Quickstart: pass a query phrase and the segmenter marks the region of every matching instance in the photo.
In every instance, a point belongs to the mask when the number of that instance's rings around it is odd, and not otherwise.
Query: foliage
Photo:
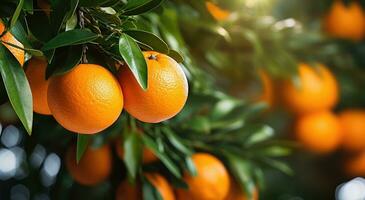
[[[143,172],[158,171],[169,177],[169,181],[176,187],[187,187],[181,178],[184,171],[195,174],[195,168],[190,156],[197,151],[209,152],[219,157],[249,196],[256,185],[264,186],[264,169],[272,168],[291,175],[291,169],[279,158],[288,155],[293,144],[273,139],[275,131],[258,117],[266,108],[264,104],[256,103],[231,96],[225,91],[239,80],[255,78],[259,68],[263,68],[278,77],[287,77],[295,74],[297,60],[316,60],[321,58],[308,59],[301,50],[306,49],[321,51],[318,47],[329,49],[325,55],[314,54],[325,58],[339,49],[316,33],[305,32],[296,21],[280,20],[260,16],[254,19],[246,10],[232,10],[238,7],[239,1],[218,1],[219,5],[235,12],[227,22],[216,22],[207,11],[203,0],[175,1],[151,0],[121,1],[115,0],[72,0],[68,1],[50,0],[51,10],[49,17],[33,0],[7,0],[0,3],[0,14],[8,29],[16,38],[24,44],[28,57],[46,56],[48,63],[46,78],[66,73],[80,62],[87,62],[100,64],[116,74],[118,70],[116,64],[129,67],[142,88],[147,89],[147,66],[142,54],[143,50],[153,50],[169,55],[180,63],[188,77],[190,89],[189,99],[183,111],[174,119],[158,124],[147,124],[139,122],[124,112],[112,127],[94,136],[77,136],[77,158],[80,159],[87,145],[99,145],[122,138],[125,152],[124,164],[129,180],[143,180],[143,191],[146,199],[159,199],[149,182],[143,178]],[[1,44],[0,49],[0,70],[8,97],[26,130],[31,133],[33,123],[33,136],[40,142],[63,140],[58,146],[61,153],[69,145],[71,138],[52,118],[35,115],[33,121],[32,104],[29,86],[23,71],[10,52]],[[144,146],[150,148],[161,162],[144,165],[141,162],[141,151]],[[48,130],[55,130],[51,135],[44,135]],[[61,186],[59,193],[68,189]],[[125,173],[118,171],[119,177]]]

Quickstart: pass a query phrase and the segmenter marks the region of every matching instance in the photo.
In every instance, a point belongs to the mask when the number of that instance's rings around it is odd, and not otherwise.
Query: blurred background
[[[270,125],[276,134],[270,141],[283,140],[293,150],[282,159],[291,169],[278,164],[275,169],[264,167],[262,176],[264,181],[259,190],[259,199],[296,200],[311,200],[338,199],[342,200],[365,199],[365,169],[365,0],[233,0],[227,1],[165,0],[160,7],[139,17],[152,26],[158,27],[160,35],[167,43],[180,51],[185,58],[184,62],[192,87],[195,92],[194,99],[189,99],[186,110],[180,114],[182,119],[199,100],[196,94],[204,94],[207,89],[221,91],[230,96],[251,105],[263,101],[262,112],[254,115],[254,121]],[[68,132],[58,125],[53,118],[35,114],[32,137],[27,135],[11,107],[6,99],[0,107],[0,199],[32,199],[37,200],[60,199],[113,199],[116,188],[125,175],[125,167],[115,148],[112,148],[112,177],[94,187],[83,186],[74,182],[65,165],[66,149],[76,142],[77,136]],[[123,130],[117,122],[113,127],[93,137],[92,144],[99,145],[106,142],[114,143],[115,137]],[[204,130],[204,119],[186,122],[188,126]],[[304,114],[297,108],[299,104],[310,105],[311,114]],[[326,109],[316,110],[316,103],[325,105]],[[149,126],[142,126],[147,131]]]

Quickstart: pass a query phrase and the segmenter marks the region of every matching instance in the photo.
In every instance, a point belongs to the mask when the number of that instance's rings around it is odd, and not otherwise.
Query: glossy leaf
[[[88,135],[82,134],[78,134],[77,139],[76,156],[76,160],[78,164],[79,162],[80,161],[88,146],[89,140],[90,140],[90,136]]]
[[[245,143],[248,145],[250,145],[261,142],[265,140],[266,140],[274,135],[274,131],[271,127],[267,126],[263,126],[259,129],[253,134],[248,138],[247,139]]]
[[[110,0],[80,0],[79,3],[80,6],[85,7],[96,7],[101,6],[109,1]]]
[[[82,44],[93,41],[99,37],[98,35],[94,33],[87,29],[76,29],[68,31],[59,34],[44,45],[42,49],[44,51],[46,51],[54,49],[61,47],[75,45]]]
[[[180,63],[184,62],[184,57],[177,51],[170,49],[168,53],[168,57],[169,56],[175,60],[176,62]]]
[[[48,66],[46,70],[46,78],[48,79],[50,76],[55,75],[61,75],[71,70],[72,69],[81,62],[83,52],[81,44],[76,46],[72,46],[65,48],[61,48],[56,51],[57,52],[55,57],[52,61]]]
[[[29,135],[31,134],[32,130],[33,114],[33,110],[32,95],[29,84],[25,75],[24,71],[17,60],[3,44],[0,44],[0,72],[10,101],[15,111],[22,123]]]
[[[128,1],[133,3],[126,4],[128,5],[125,7],[127,8],[123,15],[136,15],[144,13],[149,11],[152,10],[160,5],[164,0],[136,0],[134,1]],[[132,4],[134,5],[131,5]]]
[[[133,38],[128,35],[123,33],[120,38],[119,43],[119,52],[120,54],[123,58],[132,72],[137,81],[143,89],[147,89],[148,85],[147,86],[148,83],[147,78],[148,80],[147,71],[147,64],[145,59],[138,45],[133,39]]]
[[[140,140],[140,138],[138,134],[132,132],[128,132],[125,136],[123,145],[124,147],[124,162],[126,165],[129,176],[133,179],[137,178],[136,177],[141,164],[142,154],[142,144]]]
[[[19,17],[21,11],[23,7],[24,1],[25,0],[19,0],[19,2],[15,11],[11,19],[10,27],[13,27],[17,21]]]
[[[123,32],[125,33],[132,37],[136,40],[150,47],[155,51],[161,52],[162,53],[167,54],[169,53],[169,49],[167,44],[160,38],[152,33],[140,30],[127,30]]]
[[[169,170],[172,174],[178,178],[181,178],[181,173],[178,167],[174,162],[174,161],[169,158],[158,146],[149,136],[145,135],[143,135],[142,140],[143,138],[143,142],[145,145],[146,146],[153,151],[153,152],[161,161]]]
[[[189,148],[184,145],[180,138],[176,135],[175,134],[172,130],[166,127],[161,130],[165,133],[165,134],[169,140],[169,141],[176,149],[180,151],[186,155],[191,155],[194,153]]]
[[[142,189],[143,199],[154,200],[163,200],[163,199],[160,193],[147,178],[144,178],[142,186]]]

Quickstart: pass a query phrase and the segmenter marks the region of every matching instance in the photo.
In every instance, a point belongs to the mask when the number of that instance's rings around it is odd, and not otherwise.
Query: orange
[[[23,66],[25,61],[25,56],[24,47],[22,43],[21,43],[8,31],[0,38],[3,43],[15,57],[17,59],[21,66]],[[0,34],[3,34],[4,30],[5,32],[5,27],[1,20],[0,21]],[[12,44],[13,46],[10,45],[9,44]],[[13,47],[15,46],[18,46],[16,47]],[[5,43],[10,43],[8,44]]]
[[[149,173],[144,175],[146,176],[146,177],[156,189],[157,189],[161,196],[163,200],[175,200],[175,196],[172,188],[169,184],[167,180],[162,176],[156,173]]]
[[[123,104],[123,96],[122,91],[117,81],[109,71],[99,65],[91,64],[80,64],[71,71],[63,75],[51,77],[49,80],[48,95],[48,104],[52,114],[59,124],[71,131],[84,134],[93,134],[101,131],[107,128],[115,122],[122,112]]]
[[[142,162],[145,164],[154,162],[158,160],[158,159],[155,155],[151,150],[147,148],[143,148],[142,157],[143,158]],[[122,147],[121,142],[117,142],[116,145],[116,151],[119,158],[123,160],[124,158],[124,151]]]
[[[352,109],[350,110],[346,110],[340,113],[339,116],[339,121],[342,127],[343,136],[342,145],[343,143],[343,148],[349,151],[360,151],[365,150],[365,110],[356,109]]]
[[[137,184],[133,185],[126,180],[124,180],[124,181],[120,183],[117,189],[116,194],[116,200],[142,200],[142,194],[140,185]]]
[[[235,181],[231,178],[229,194],[228,195],[225,199],[226,200],[258,200],[258,192],[256,187],[253,193],[252,198],[249,199],[245,193]]]
[[[41,114],[47,115],[51,115],[51,113],[48,106],[47,96],[48,86],[48,80],[46,80],[46,73],[47,61],[35,58],[34,58],[29,61],[26,71],[26,75],[32,92],[33,102],[33,110],[38,113]]]
[[[329,34],[335,37],[357,41],[363,39],[365,34],[365,15],[363,10],[361,6],[358,2],[352,1],[349,5],[345,5],[342,1],[336,0],[331,7],[329,11],[326,15],[323,22],[324,30]]]
[[[218,21],[222,21],[228,19],[229,15],[230,17],[230,12],[221,8],[212,2],[208,1],[206,1],[205,4],[208,11],[213,17],[215,19]]]
[[[182,200],[187,200],[185,199],[194,200],[224,200],[227,196],[229,191],[230,185],[230,178],[227,170],[221,161],[215,157],[209,154],[205,153],[197,153],[192,156],[192,159],[195,165],[197,172],[197,176],[192,176],[186,172],[183,178],[189,187],[189,190],[179,189],[177,191],[177,199]]]
[[[274,103],[274,85],[272,80],[269,75],[265,72],[263,71],[259,71],[259,75],[260,79],[262,82],[262,94],[260,98],[260,100],[266,103],[270,108]]]
[[[123,67],[119,76],[119,80],[125,97],[125,108],[130,115],[141,121],[151,123],[156,123],[170,119],[180,112],[186,102],[188,95],[188,83],[184,72],[176,61],[166,55],[152,51],[148,51],[143,53],[147,63],[148,73],[148,86],[147,90],[143,90],[137,82],[132,73],[128,67]]]
[[[332,112],[328,111],[320,111],[318,112],[312,113],[305,115],[299,117],[295,125],[295,130],[296,136],[299,142],[307,149],[312,152],[320,154],[324,154],[329,153],[335,150],[340,144],[342,138],[341,129],[340,125],[336,116]]]
[[[175,200],[175,196],[174,195],[173,190],[166,179],[162,176],[156,173],[148,173],[150,174],[145,174],[147,179],[149,180],[151,184],[155,187],[161,196],[163,200]],[[139,184],[133,185],[131,185],[128,181],[124,180],[118,187],[116,196],[116,200],[142,200],[142,196],[141,187]]]
[[[320,65],[319,64],[317,68],[313,68],[306,64],[299,64],[299,72],[298,76],[299,84],[298,86],[291,81],[285,81],[281,88],[282,94],[282,100],[285,106],[286,106],[293,112],[299,114],[307,113],[322,110],[326,110],[331,108],[337,104],[339,94],[337,82],[334,76],[324,65]]]
[[[66,156],[66,166],[70,174],[75,181],[83,185],[92,186],[102,182],[107,179],[111,172],[112,166],[112,157],[110,148],[108,145],[104,145],[103,147],[97,148],[88,147],[81,159],[77,165],[76,158],[76,149],[74,145],[67,151]]]
[[[345,171],[348,175],[353,176],[365,176],[365,151],[361,152],[359,152],[359,153],[350,157],[345,163]]]

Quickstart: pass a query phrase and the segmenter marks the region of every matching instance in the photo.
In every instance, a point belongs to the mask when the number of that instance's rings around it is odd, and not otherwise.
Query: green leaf
[[[45,13],[46,12],[36,12],[32,15],[28,15],[27,18],[28,23],[28,27],[33,36],[38,40],[42,42],[46,42],[52,38],[52,27],[50,22],[49,19]]]
[[[162,53],[167,54],[169,53],[169,49],[168,46],[162,39],[155,35],[151,33],[145,31],[139,30],[125,30],[124,32],[138,41],[150,47],[154,50]]]
[[[3,44],[0,44],[0,72],[10,101],[15,111],[29,135],[30,135],[32,131],[33,111],[32,93],[24,71],[17,60]]]
[[[66,73],[73,69],[74,67],[80,63],[82,58],[83,52],[82,46],[80,45],[76,45],[78,46],[72,46],[64,48],[57,49],[56,52],[55,56],[51,63],[48,66],[46,70],[46,78],[48,79],[50,76],[55,75],[61,75]]]
[[[245,193],[247,194],[249,200],[250,199],[251,199],[254,190],[256,186],[254,180],[252,176],[252,168],[249,162],[248,162],[233,154],[226,154],[228,161],[228,165],[230,169],[231,172],[242,188]]]
[[[191,155],[194,153],[189,148],[185,146],[181,140],[176,134],[172,132],[172,130],[166,127],[165,126],[162,130],[166,135],[169,140],[169,141],[176,149],[180,151],[186,155]]]
[[[17,21],[19,17],[21,11],[23,7],[24,1],[25,0],[19,0],[18,6],[17,7],[11,19],[10,27],[13,27]]]
[[[138,45],[133,39],[133,38],[128,35],[123,33],[120,38],[119,43],[119,50],[120,54],[123,58],[132,72],[134,76],[142,88],[146,90],[148,86],[147,65],[147,64],[142,52],[138,46]]]
[[[211,126],[210,122],[208,118],[203,116],[193,116],[185,125],[184,123],[185,128],[196,131],[201,133],[208,134],[209,134],[211,130]]]
[[[163,199],[160,193],[153,185],[148,179],[149,178],[144,178],[143,180],[142,189],[143,199],[146,200],[163,200]]]
[[[168,53],[168,57],[169,56],[175,60],[176,62],[180,63],[184,62],[184,57],[177,51],[170,49]]]
[[[285,163],[280,161],[268,158],[265,158],[261,160],[267,165],[273,168],[274,169],[278,170],[288,175],[293,175],[294,173],[292,169]]]
[[[292,149],[288,147],[276,145],[272,145],[274,146],[269,146],[262,148],[260,148],[257,152],[265,156],[275,157],[279,157],[286,156],[290,155],[292,151]]]
[[[187,169],[190,174],[190,175],[195,176],[197,175],[197,170],[195,165],[191,157],[189,156],[190,157],[186,157],[185,161],[187,168]]]
[[[81,159],[87,148],[90,138],[90,136],[88,135],[82,134],[78,134],[77,139],[76,157],[76,161],[78,164]]]
[[[25,0],[24,2],[23,9],[27,11],[28,13],[33,14],[34,13],[33,10],[33,0]]]
[[[67,20],[66,25],[65,31],[67,31],[74,30],[77,25],[78,21],[77,16],[78,15],[74,14]]]
[[[181,178],[181,173],[178,167],[166,154],[165,152],[161,151],[161,150],[158,146],[149,136],[145,135],[143,135],[142,139],[145,146],[147,146],[161,161],[169,170],[172,174],[178,178]]]
[[[124,144],[123,142],[124,150],[124,161],[126,165],[128,173],[129,176],[134,180],[141,165],[142,153],[142,144],[140,140],[140,138],[138,134],[133,132],[126,132],[125,135]]]
[[[96,7],[101,6],[109,1],[110,0],[80,0],[79,3],[80,6],[85,7]]]
[[[122,21],[121,20],[118,16],[113,14],[109,14],[101,10],[96,10],[92,12],[91,11],[92,16],[97,20],[105,23],[109,25],[116,26],[118,27],[122,25]]]
[[[31,48],[31,45],[28,39],[28,34],[24,29],[21,22],[19,20],[14,24],[15,25],[11,27],[10,31],[19,42],[23,44],[26,48]]]
[[[164,0],[137,0],[133,1],[128,1],[128,3],[124,12],[123,15],[138,15],[149,11],[152,10],[160,5]]]
[[[263,141],[273,136],[274,134],[274,130],[270,127],[265,125],[263,126],[248,138],[247,139],[245,143],[246,145],[250,145],[258,143]]]
[[[75,45],[82,44],[93,41],[99,37],[98,35],[94,33],[87,29],[76,29],[68,31],[59,34],[44,45],[42,49],[44,51],[46,51],[54,49],[61,47]]]

